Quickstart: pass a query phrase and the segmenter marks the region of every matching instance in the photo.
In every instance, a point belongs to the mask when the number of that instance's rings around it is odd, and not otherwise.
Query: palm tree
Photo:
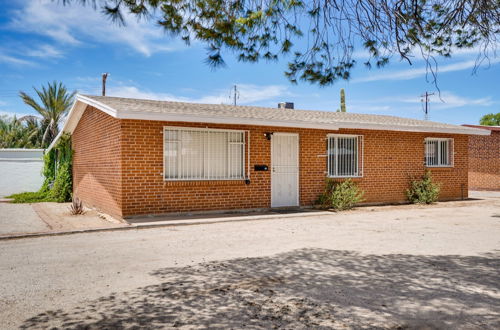
[[[30,143],[35,147],[38,148],[42,147],[43,143],[42,141],[43,135],[46,129],[43,125],[42,119],[36,116],[32,115],[27,115],[19,118],[19,122],[23,123],[26,130],[26,134],[28,135]]]
[[[75,92],[69,93],[64,85],[60,81],[58,84],[55,80],[53,83],[48,83],[46,88],[44,85],[41,90],[33,87],[41,102],[39,103],[26,93],[22,91],[19,93],[24,103],[30,106],[42,116],[42,120],[41,127],[44,129],[41,141],[42,147],[47,147],[57,135],[59,131],[59,125],[71,106]]]
[[[23,125],[22,122],[15,117],[0,116],[0,148],[32,148],[37,147],[32,141],[32,134],[35,133],[28,128],[29,127]]]

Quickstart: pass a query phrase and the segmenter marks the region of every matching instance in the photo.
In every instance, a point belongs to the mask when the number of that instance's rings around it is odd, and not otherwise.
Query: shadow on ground
[[[362,255],[351,252],[316,249],[302,249],[269,257],[236,259],[224,262],[211,262],[183,268],[166,268],[152,273],[161,279],[161,283],[103,297],[74,309],[48,311],[26,320],[21,328],[44,328],[53,327],[83,329],[122,328],[168,328],[175,327],[198,328],[344,328],[359,328],[442,329],[500,328],[500,253],[494,253],[483,257],[391,255]]]

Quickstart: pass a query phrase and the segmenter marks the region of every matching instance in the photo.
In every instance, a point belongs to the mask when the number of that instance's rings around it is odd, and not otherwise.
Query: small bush
[[[440,191],[440,185],[433,182],[431,174],[429,171],[426,171],[422,178],[418,180],[413,179],[410,183],[410,188],[406,192],[408,200],[412,203],[426,204],[430,204],[434,202],[438,199]]]
[[[338,211],[344,210],[351,209],[358,203],[362,202],[364,193],[350,178],[346,180],[342,181],[327,180],[325,190],[323,194],[319,196],[317,203],[321,206],[325,208],[331,208]]]

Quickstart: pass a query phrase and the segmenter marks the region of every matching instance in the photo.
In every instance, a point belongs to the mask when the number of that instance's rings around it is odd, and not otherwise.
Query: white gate
[[[299,206],[299,138],[298,134],[292,133],[274,133],[272,137],[271,150],[271,165],[272,169],[271,182],[271,207]]]

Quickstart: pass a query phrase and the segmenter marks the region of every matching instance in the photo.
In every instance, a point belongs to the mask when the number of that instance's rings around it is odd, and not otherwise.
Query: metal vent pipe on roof
[[[292,102],[281,102],[279,103],[278,104],[278,108],[281,109],[294,109],[294,103]]]

